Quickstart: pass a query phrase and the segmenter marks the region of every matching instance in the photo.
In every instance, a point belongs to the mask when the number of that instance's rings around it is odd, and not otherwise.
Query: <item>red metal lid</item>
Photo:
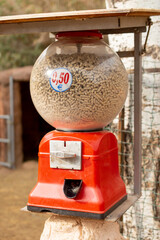
[[[57,39],[61,37],[96,37],[100,39],[102,39],[102,35],[99,31],[93,30],[95,31],[81,31],[65,32],[60,32],[56,34],[56,37]]]

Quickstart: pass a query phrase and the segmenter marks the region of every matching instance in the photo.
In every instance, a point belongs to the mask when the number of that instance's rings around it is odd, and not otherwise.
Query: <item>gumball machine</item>
[[[102,219],[112,212],[118,206],[127,199],[127,195],[125,186],[120,176],[118,161],[118,146],[116,137],[110,132],[103,129],[108,124],[115,118],[122,108],[126,98],[128,89],[128,79],[126,71],[118,55],[103,41],[101,33],[97,31],[82,31],[80,32],[62,32],[57,34],[54,42],[40,55],[35,64],[32,71],[30,84],[31,96],[36,109],[45,120],[56,129],[46,134],[40,142],[38,155],[39,159],[38,176],[38,181],[36,185],[29,195],[27,207],[28,211],[38,211],[36,212],[48,211],[60,214]]]

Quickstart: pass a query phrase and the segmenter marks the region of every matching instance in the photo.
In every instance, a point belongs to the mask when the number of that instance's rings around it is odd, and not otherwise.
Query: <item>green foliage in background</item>
[[[14,35],[4,36],[0,37],[0,71],[2,70],[11,68],[24,66],[29,65],[33,65],[35,61],[40,54],[43,50],[44,49],[43,44],[44,43],[39,43],[35,45],[33,44],[35,39],[40,36],[30,35],[26,35],[22,34],[24,35]]]
[[[10,68],[23,66],[28,65],[32,65],[43,50],[50,42],[48,34],[26,34],[14,35],[0,36],[0,71],[6,69]],[[34,0],[0,0],[0,16],[13,15],[19,14],[40,13],[45,12],[68,11],[79,10],[92,9],[96,9],[105,8],[105,0],[88,0],[90,1],[82,0],[38,0],[40,1]]]

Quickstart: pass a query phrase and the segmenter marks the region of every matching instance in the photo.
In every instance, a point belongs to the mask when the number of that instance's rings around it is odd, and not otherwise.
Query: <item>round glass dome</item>
[[[128,79],[126,71],[122,62],[118,55],[101,39],[102,35],[97,32],[91,31],[89,32],[77,32],[59,33],[56,37],[56,41],[44,50],[35,63],[32,71],[30,85],[31,95],[34,105],[41,116],[51,125],[60,130],[92,130],[102,128],[111,122],[121,110],[126,98],[128,90]]]

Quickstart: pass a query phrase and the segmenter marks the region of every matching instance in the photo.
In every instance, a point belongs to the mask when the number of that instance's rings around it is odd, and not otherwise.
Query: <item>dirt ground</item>
[[[44,213],[42,214],[26,212],[20,210],[26,205],[28,198],[29,193],[36,183],[37,179],[38,168],[38,164],[32,160],[28,162],[24,163],[22,167],[18,169],[12,170],[6,168],[0,167],[0,240],[29,240],[33,239],[35,240],[39,240],[42,232],[45,221],[50,215]]]

